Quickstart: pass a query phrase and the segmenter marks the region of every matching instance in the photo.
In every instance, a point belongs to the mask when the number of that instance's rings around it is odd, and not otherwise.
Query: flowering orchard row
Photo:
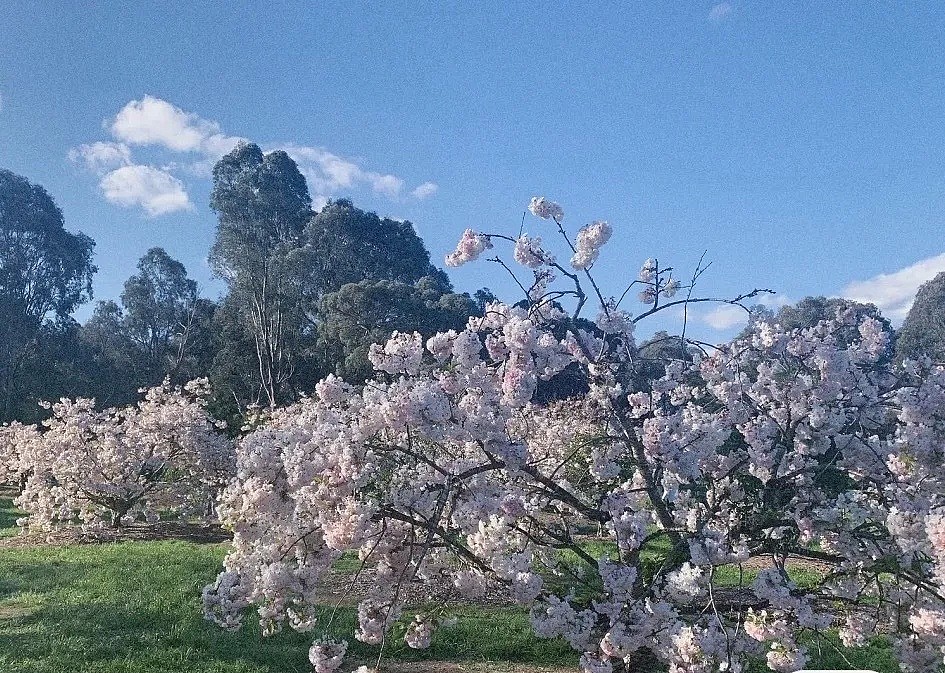
[[[97,410],[92,399],[63,400],[50,405],[51,417],[43,428],[15,423],[0,428],[0,482],[18,483],[23,490],[14,503],[27,513],[19,525],[34,532],[49,532],[58,526],[78,523],[87,528],[124,525],[137,520],[156,521],[162,509],[184,514],[212,514],[215,497],[235,472],[234,444],[224,436],[204,408],[206,381],[195,381],[180,389],[166,384],[144,391],[144,399],[135,406]]]
[[[288,627],[314,633],[309,657],[317,673],[340,669],[348,644],[328,637],[330,624],[315,621],[319,579],[347,551],[375,578],[359,607],[355,639],[379,646],[396,636],[417,649],[429,646],[437,628],[448,628],[451,604],[497,591],[528,609],[536,635],[568,641],[586,673],[669,670],[673,673],[743,672],[749,659],[763,659],[773,671],[796,671],[809,661],[806,645],[836,628],[844,645],[856,647],[878,631],[887,631],[905,671],[930,673],[942,670],[945,622],[945,369],[930,362],[895,363],[882,323],[847,310],[810,328],[791,330],[758,319],[734,342],[716,348],[690,341],[658,377],[646,376],[633,334],[635,323],[665,308],[711,300],[692,296],[701,268],[686,282],[650,259],[618,298],[604,298],[592,272],[612,229],[600,221],[569,234],[559,205],[536,198],[530,208],[566,246],[569,262],[563,263],[536,237],[466,232],[446,263],[454,266],[475,260],[503,240],[531,278],[525,282],[499,254],[491,259],[518,279],[526,297],[516,306],[493,303],[462,330],[433,335],[396,334],[369,353],[377,377],[358,387],[331,376],[317,384],[314,395],[286,408],[271,410],[236,442],[235,461],[193,392],[159,387],[134,409],[97,411],[86,401],[59,403],[44,433],[17,425],[7,429],[20,456],[12,468],[26,479],[20,502],[32,527],[63,520],[147,516],[160,489],[183,504],[178,485],[206,493],[225,481],[217,513],[235,537],[223,571],[202,595],[207,618],[236,630],[253,607],[266,634]],[[815,561],[825,574],[816,586],[797,586],[786,569],[789,557]],[[763,569],[734,589],[717,580],[756,556],[766,559]],[[567,376],[578,395],[538,405],[543,385]],[[428,587],[431,600],[421,609],[408,609],[404,598]],[[644,305],[636,316],[621,307],[631,293]],[[589,553],[588,534],[604,540],[605,555]],[[763,291],[757,290],[724,301],[739,305]],[[590,304],[597,309],[594,322],[581,317]]]
[[[808,329],[791,330],[756,320],[743,337],[716,349],[694,344],[656,380],[640,381],[634,323],[663,308],[705,300],[692,297],[693,280],[684,284],[651,260],[618,300],[603,297],[591,269],[611,235],[610,225],[596,221],[570,236],[559,205],[536,198],[529,209],[551,226],[570,252],[570,264],[560,263],[537,236],[510,237],[467,230],[446,261],[452,267],[474,260],[505,239],[534,279],[520,283],[527,298],[515,306],[494,303],[462,331],[434,335],[398,334],[370,351],[377,378],[359,387],[328,377],[312,397],[280,411],[238,443],[236,477],[223,492],[219,515],[234,532],[233,548],[217,581],[203,590],[206,616],[228,629],[237,629],[252,606],[267,634],[287,626],[316,634],[309,656],[317,673],[340,668],[348,644],[331,639],[313,616],[320,577],[347,551],[377,578],[359,607],[355,639],[382,647],[389,637],[402,637],[410,647],[425,648],[449,616],[450,603],[498,590],[529,610],[536,635],[570,642],[586,673],[667,669],[675,673],[743,671],[749,659],[760,658],[775,671],[796,671],[809,659],[805,645],[836,627],[845,646],[858,646],[879,630],[888,630],[905,671],[930,672],[942,669],[945,625],[945,370],[926,361],[895,365],[882,323],[847,311]],[[535,405],[539,383],[566,374],[581,381],[584,393],[567,401]],[[715,576],[762,555],[769,563],[739,592],[721,587]],[[789,557],[809,559],[825,569],[823,581],[813,588],[795,585],[785,567]],[[438,597],[421,610],[406,610],[403,597],[408,583]],[[615,551],[602,559],[588,552],[585,534],[597,530]],[[620,306],[632,289],[645,307],[634,317]],[[598,306],[594,324],[579,318],[589,302]],[[739,304],[760,290],[727,300]],[[514,273],[502,256],[491,260]]]

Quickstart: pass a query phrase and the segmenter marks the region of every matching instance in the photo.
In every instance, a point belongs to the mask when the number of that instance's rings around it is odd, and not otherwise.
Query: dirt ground
[[[89,544],[124,541],[180,540],[198,543],[219,543],[227,541],[231,538],[231,534],[218,525],[190,522],[168,521],[151,524],[138,523],[118,528],[107,528],[85,531],[78,528],[63,528],[50,533],[22,533],[0,538],[0,548],[19,548],[46,545],[60,546],[74,544]]]
[[[467,662],[382,662],[380,673],[577,673],[578,669],[574,668],[537,666],[522,664],[513,664],[501,662],[476,663]]]

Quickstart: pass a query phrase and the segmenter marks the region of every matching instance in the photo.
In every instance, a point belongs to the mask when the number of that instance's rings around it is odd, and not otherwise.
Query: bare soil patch
[[[440,662],[436,661],[406,662],[383,661],[380,669],[381,673],[577,673],[577,668],[541,666],[502,662]]]
[[[488,607],[505,607],[514,605],[499,587],[488,590],[484,595],[473,600],[467,598],[459,597],[451,583],[432,583],[406,582],[401,588],[400,594],[407,605],[418,605],[447,602],[456,605],[464,604]],[[348,570],[331,570],[323,575],[320,581],[320,590],[317,596],[318,602],[328,605],[355,606],[368,595],[369,591],[376,583],[373,571],[367,570],[358,573]]]
[[[832,567],[827,563],[800,557],[790,556],[786,561],[785,566],[788,571],[797,570],[818,573],[822,575],[828,574]],[[773,567],[773,562],[770,556],[764,555],[750,558],[745,562],[742,565],[745,570],[752,570],[756,571]]]
[[[0,621],[25,617],[33,614],[39,611],[40,606],[36,605],[26,605],[6,604],[4,605],[0,605]]]
[[[228,541],[233,536],[219,525],[197,522],[167,521],[150,524],[138,523],[118,528],[107,528],[91,530],[83,530],[79,528],[65,528],[45,534],[27,533],[0,538],[0,548],[22,548],[43,545],[61,546],[76,544],[88,544],[129,541],[179,540],[200,543],[218,543]]]

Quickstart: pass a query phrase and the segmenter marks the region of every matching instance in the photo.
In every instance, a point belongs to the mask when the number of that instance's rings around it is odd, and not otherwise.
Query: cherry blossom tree
[[[166,384],[142,391],[145,398],[134,406],[97,410],[92,399],[64,399],[50,405],[52,415],[42,432],[17,427],[21,470],[29,468],[24,489],[14,502],[28,514],[19,522],[27,529],[46,533],[60,525],[78,522],[89,528],[108,523],[116,527],[140,519],[157,521],[161,509],[207,514],[214,497],[234,471],[233,443],[221,433],[203,407],[208,388],[205,380],[197,380],[182,388]]]
[[[329,377],[317,385],[315,396],[273,413],[238,443],[236,477],[221,496],[220,517],[234,532],[233,547],[216,582],[204,589],[205,615],[227,629],[239,628],[249,607],[255,606],[264,631],[323,629],[308,654],[317,673],[338,670],[347,648],[314,619],[320,576],[348,551],[376,578],[359,606],[355,639],[382,647],[393,633],[415,648],[427,648],[454,603],[497,590],[529,610],[538,637],[564,639],[575,650],[585,673],[668,670],[673,673],[743,671],[750,658],[762,659],[775,672],[804,668],[810,643],[832,647],[825,631],[836,627],[845,646],[858,646],[880,626],[891,631],[904,671],[940,671],[945,643],[945,370],[921,361],[893,370],[881,322],[846,311],[804,330],[758,321],[740,338],[717,349],[689,339],[696,356],[666,363],[664,376],[639,389],[634,324],[663,309],[706,301],[746,302],[764,289],[723,300],[692,296],[702,265],[685,282],[656,260],[648,260],[620,297],[605,297],[591,271],[613,232],[606,222],[594,222],[569,235],[558,204],[536,197],[529,207],[566,244],[571,261],[561,264],[538,237],[466,232],[446,262],[453,266],[473,261],[504,240],[533,279],[520,283],[527,299],[515,307],[493,302],[463,330],[439,333],[425,341],[419,334],[396,334],[369,353],[378,376],[360,388]],[[585,396],[544,406],[532,403],[538,384],[576,365],[589,383]],[[813,587],[794,582],[789,565],[796,559],[818,564],[824,579]],[[406,587],[428,594],[424,609],[406,611]],[[633,291],[644,308],[634,317],[621,306]],[[598,311],[592,328],[577,320],[590,302]],[[854,328],[860,338],[837,340]],[[515,276],[505,259],[491,259]]]
[[[19,423],[14,421],[8,424],[0,425],[0,484],[5,484],[17,487],[22,487],[29,475],[30,471],[31,452],[36,445],[39,437],[38,429],[32,425]]]

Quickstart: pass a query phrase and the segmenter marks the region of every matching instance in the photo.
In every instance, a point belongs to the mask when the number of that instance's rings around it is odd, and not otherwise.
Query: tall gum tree
[[[945,362],[945,271],[920,287],[915,300],[898,334],[897,347],[897,355],[901,358],[917,358],[928,357],[938,362]]]
[[[91,281],[96,268],[92,263],[94,241],[84,234],[68,232],[64,226],[63,214],[45,189],[7,170],[0,170],[0,421],[9,421],[23,363],[45,319],[50,315],[67,316],[78,306],[92,297]]]
[[[183,363],[198,320],[198,294],[196,282],[188,277],[184,265],[171,257],[161,248],[152,248],[138,261],[138,272],[125,282],[121,298],[125,311],[124,326],[129,336],[141,351],[147,363],[149,384],[157,384],[167,375],[174,381]]]
[[[219,215],[217,234],[210,258],[214,270],[229,286],[229,300],[239,304],[254,345],[258,370],[259,401],[274,406],[283,399],[287,385],[294,371],[302,309],[308,250],[303,241],[304,226],[311,215],[311,200],[304,177],[286,152],[278,151],[264,155],[257,145],[242,143],[214,166],[211,206]]]

